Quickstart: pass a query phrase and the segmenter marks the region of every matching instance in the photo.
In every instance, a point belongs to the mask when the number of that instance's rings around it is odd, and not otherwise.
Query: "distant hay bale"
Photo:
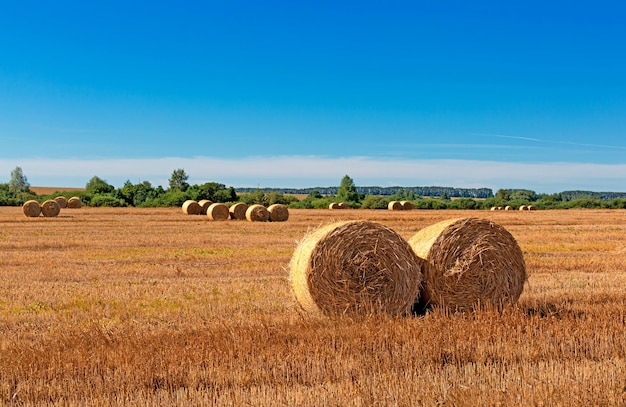
[[[57,201],[53,199],[51,199],[43,202],[41,206],[41,213],[42,213],[44,217],[55,217],[59,215],[61,209]]]
[[[236,203],[232,205],[229,209],[230,213],[230,218],[234,220],[245,220],[246,218],[246,212],[249,206],[245,203],[239,202],[241,203]]]
[[[28,217],[38,217],[41,213],[41,206],[39,202],[35,200],[27,200],[23,205],[23,210],[24,214]]]
[[[248,207],[246,211],[246,216],[245,216],[248,221],[257,222],[265,222],[269,220],[270,215],[268,209],[264,206],[259,204],[255,204]]]
[[[183,203],[182,208],[182,212],[187,215],[200,215],[201,211],[201,207],[197,201],[193,200],[187,200]]]
[[[536,207],[532,205],[529,205],[527,208],[527,210],[532,210],[530,211],[535,210],[536,210]]]
[[[413,210],[415,209],[415,205],[410,201],[406,201],[400,201],[401,207],[402,205],[402,210]]]
[[[68,201],[67,200],[64,196],[58,196],[53,199],[60,205],[58,206],[62,209],[67,208]]]
[[[289,212],[288,207],[283,204],[272,204],[267,209],[269,213],[269,220],[273,222],[283,222],[288,220],[289,216]]]
[[[398,201],[390,201],[388,205],[388,210],[397,211],[402,210],[402,204]]]
[[[345,202],[341,202],[338,204],[339,208],[337,209],[350,209],[350,206]]]
[[[207,209],[207,216],[210,220],[217,221],[222,221],[230,219],[230,214],[228,206],[222,203],[212,203]]]
[[[419,296],[419,288],[422,280],[421,263],[406,241],[392,229],[377,223],[368,221],[348,221],[333,223],[322,227],[306,235],[299,243],[290,262],[290,280],[296,299],[304,310],[313,313],[321,313],[328,316],[341,315],[361,315],[375,313],[385,313],[393,315],[404,315],[409,313],[413,304]]]
[[[408,240],[416,255],[425,261],[422,266],[424,277],[422,295],[422,302],[457,310],[470,310],[485,305],[501,306],[516,303],[521,294],[527,277],[523,253],[513,236],[503,227],[489,220],[473,218],[462,218],[442,221],[421,230]]]
[[[340,204],[335,202],[333,202],[329,204],[329,209],[343,209],[340,206]]]
[[[503,210],[503,207],[502,206],[498,206],[496,210]]]
[[[490,210],[493,211],[497,210],[497,207],[493,206],[495,207],[491,207]]]
[[[213,203],[211,200],[203,199],[197,202],[199,204],[201,209],[200,214],[202,215],[206,215],[208,207]]]
[[[520,211],[523,211],[527,210],[527,206],[525,205],[521,205],[519,208]]]
[[[80,198],[75,196],[73,197],[71,197],[67,202],[67,208],[72,209],[80,209],[82,206],[82,202]]]
[[[513,209],[512,206],[506,205],[508,206],[505,206],[504,210],[509,211]]]

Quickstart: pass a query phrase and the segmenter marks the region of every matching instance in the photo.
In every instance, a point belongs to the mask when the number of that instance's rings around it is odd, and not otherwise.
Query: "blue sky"
[[[626,5],[616,1],[574,2],[441,1],[357,2],[155,2],[109,2],[37,1],[4,3],[0,13],[0,182],[8,182],[11,170],[19,165],[33,186],[82,187],[94,174],[119,187],[127,180],[165,185],[174,169],[184,168],[193,184],[216,180],[229,186],[302,187],[337,185],[346,173],[359,185],[444,186],[501,188],[527,188],[548,193],[572,189],[626,192],[626,23]]]

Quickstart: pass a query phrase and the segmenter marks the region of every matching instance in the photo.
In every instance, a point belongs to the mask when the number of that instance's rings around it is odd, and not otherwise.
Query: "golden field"
[[[243,221],[211,222],[204,216],[183,216],[181,209],[95,208],[63,209],[57,218],[26,218],[20,208],[0,207],[0,405],[106,406],[110,405],[329,406],[489,406],[626,405],[626,210],[585,210],[514,212],[469,211],[291,210],[288,222],[258,223]],[[421,228],[444,219],[467,216],[491,219],[505,227],[517,240],[524,254],[529,278],[518,305],[499,313],[492,310],[460,315],[439,310],[420,316],[401,318],[375,316],[359,320],[314,318],[303,313],[295,301],[288,280],[288,265],[297,242],[310,230],[331,221],[367,219],[387,225],[408,239]]]

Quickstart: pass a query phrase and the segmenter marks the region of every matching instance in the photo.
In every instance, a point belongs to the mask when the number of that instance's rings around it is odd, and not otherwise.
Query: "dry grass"
[[[581,210],[520,212],[486,211],[367,211],[291,210],[289,222],[210,222],[204,217],[185,217],[179,209],[86,208],[61,213],[57,218],[25,218],[21,208],[1,208],[0,218],[0,405],[108,406],[113,405],[297,405],[301,406],[440,405],[624,405],[626,384],[626,211]],[[364,320],[312,318],[300,312],[288,283],[288,265],[297,240],[319,225],[342,220],[373,220],[388,226],[408,240],[420,228],[451,217],[479,216],[496,221],[512,233],[523,251],[530,278],[516,306],[501,313],[488,310],[466,314],[434,311],[422,317],[373,316]]]

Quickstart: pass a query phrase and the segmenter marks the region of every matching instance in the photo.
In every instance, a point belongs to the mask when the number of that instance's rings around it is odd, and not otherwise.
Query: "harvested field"
[[[626,390],[626,210],[484,211],[290,210],[289,222],[211,222],[205,217],[184,216],[179,208],[83,208],[79,211],[64,211],[54,218],[27,218],[20,207],[0,207],[0,405],[240,405],[357,406],[380,405],[624,405]],[[370,220],[386,225],[408,240],[418,230],[442,220],[474,216],[493,220],[507,229],[521,246],[529,277],[517,304],[500,312],[485,310],[469,313],[435,311],[421,316],[399,317],[377,315],[362,319],[313,317],[301,312],[288,282],[288,267],[297,241],[322,224],[345,220]]]

